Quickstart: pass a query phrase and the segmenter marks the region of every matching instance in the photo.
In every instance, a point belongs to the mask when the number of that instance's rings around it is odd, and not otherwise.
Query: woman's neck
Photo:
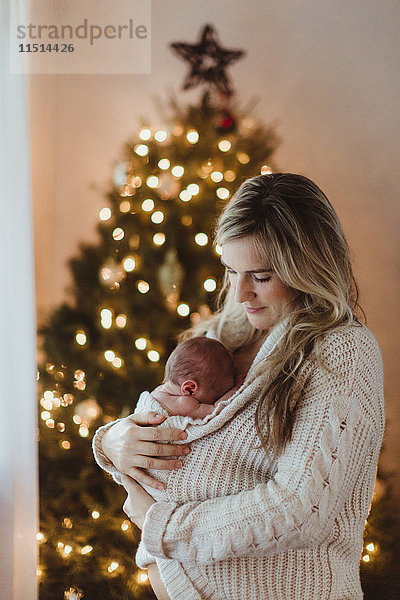
[[[233,356],[236,374],[238,375],[247,374],[248,371],[255,358],[264,342],[268,334],[258,337],[252,342],[242,347],[235,351]]]

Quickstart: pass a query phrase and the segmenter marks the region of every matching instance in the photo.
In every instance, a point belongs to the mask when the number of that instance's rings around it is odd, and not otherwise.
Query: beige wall
[[[30,86],[38,313],[39,321],[47,310],[62,300],[68,280],[65,260],[76,252],[78,240],[92,239],[97,216],[112,168],[126,139],[137,129],[140,116],[148,116],[152,125],[163,124],[151,100],[155,94],[164,96],[168,88],[178,91],[187,67],[166,49],[171,41],[196,41],[201,26],[207,21],[215,24],[223,46],[247,49],[247,56],[229,70],[240,100],[244,104],[253,96],[259,99],[255,112],[268,123],[276,123],[282,143],[276,154],[276,163],[282,171],[299,172],[312,178],[327,192],[342,221],[355,257],[355,266],[362,293],[361,300],[368,317],[368,324],[377,337],[384,354],[389,425],[385,453],[387,465],[392,468],[400,449],[400,404],[397,391],[400,387],[400,377],[396,359],[399,347],[399,202],[399,67],[398,31],[400,24],[400,6],[397,1],[355,0],[255,0],[245,3],[233,3],[229,0],[212,1],[152,0],[152,75],[145,76],[30,76]],[[181,98],[186,102],[191,96],[185,92]]]

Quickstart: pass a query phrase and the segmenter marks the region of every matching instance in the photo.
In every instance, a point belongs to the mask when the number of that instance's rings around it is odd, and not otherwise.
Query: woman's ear
[[[182,395],[193,395],[199,388],[198,384],[196,380],[185,380],[181,385],[181,391]]]

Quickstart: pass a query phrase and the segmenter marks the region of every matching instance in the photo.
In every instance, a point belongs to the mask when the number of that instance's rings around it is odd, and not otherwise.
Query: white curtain
[[[29,142],[24,75],[10,75],[9,58],[9,1],[0,0],[0,234],[0,598],[7,600],[34,600],[37,596],[36,583],[37,483],[37,448],[34,288],[32,227],[30,179]],[[21,9],[20,0],[10,0]]]

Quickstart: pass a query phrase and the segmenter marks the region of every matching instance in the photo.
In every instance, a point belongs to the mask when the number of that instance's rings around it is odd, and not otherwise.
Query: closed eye
[[[258,283],[267,282],[271,280],[272,276],[261,277],[257,277],[256,274],[252,273],[248,273],[252,275],[254,281]],[[234,270],[227,267],[226,266],[226,271],[228,274],[229,275],[235,275],[237,274]]]

